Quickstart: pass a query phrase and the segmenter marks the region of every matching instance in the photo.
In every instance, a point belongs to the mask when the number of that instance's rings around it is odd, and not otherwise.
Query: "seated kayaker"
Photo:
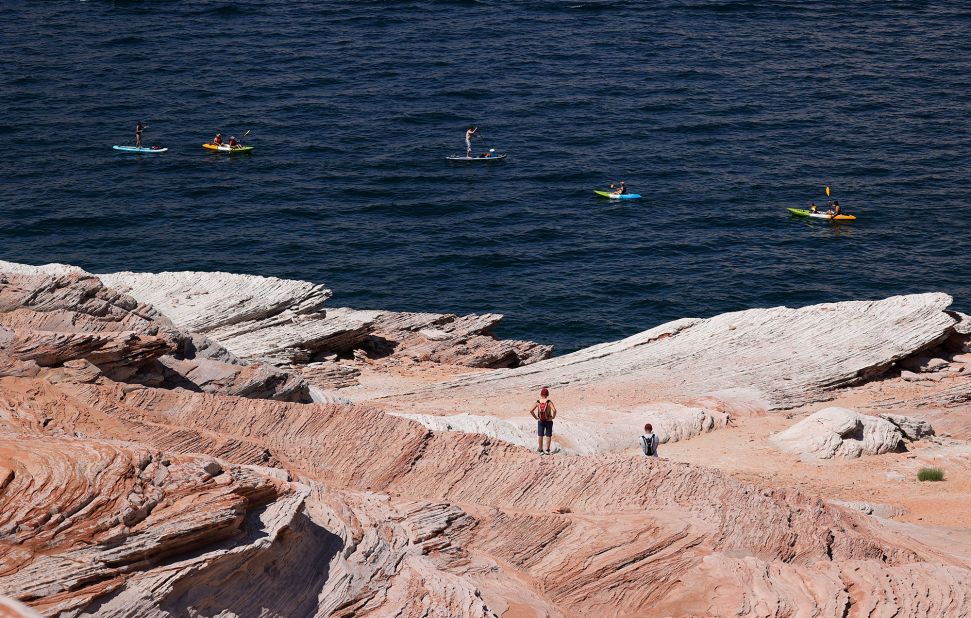
[[[816,204],[815,203],[811,203],[809,210],[810,214],[814,214],[818,213],[818,208]]]
[[[212,140],[212,144],[218,146],[222,145],[223,141],[220,133],[217,133]]]
[[[621,181],[619,186],[614,193],[616,195],[623,195],[628,193],[627,189],[624,181]]]
[[[234,136],[231,136],[228,144],[230,148],[239,148],[241,145],[238,141]]]
[[[834,217],[844,214],[838,200],[833,202],[833,208],[826,213]]]

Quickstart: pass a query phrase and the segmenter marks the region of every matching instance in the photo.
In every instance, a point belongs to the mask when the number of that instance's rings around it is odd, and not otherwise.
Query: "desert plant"
[[[944,481],[944,473],[943,469],[939,468],[926,467],[920,469],[917,476],[919,481]]]

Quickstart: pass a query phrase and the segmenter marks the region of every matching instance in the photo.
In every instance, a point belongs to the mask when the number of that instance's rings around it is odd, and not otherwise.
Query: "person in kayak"
[[[624,181],[620,181],[619,186],[615,189],[614,185],[611,185],[611,188],[614,195],[623,195],[628,193],[626,186]]]
[[[830,215],[834,217],[844,214],[842,209],[837,199],[836,201],[833,202],[832,207],[826,214]]]
[[[471,140],[476,137],[477,131],[477,127],[470,126],[467,130],[465,136],[465,140],[467,152],[467,157],[472,159],[472,151]]]
[[[238,148],[242,146],[234,136],[231,136],[228,144],[230,148]]]
[[[212,144],[216,146],[221,146],[223,142],[221,135],[221,133],[217,133],[212,140]]]
[[[540,392],[540,397],[529,411],[530,415],[537,420],[538,440],[538,445],[537,452],[541,454],[551,455],[551,443],[553,427],[553,421],[557,415],[557,410],[553,402],[549,400],[549,388],[543,387]],[[544,435],[546,439],[544,451]]]
[[[818,208],[816,204],[815,203],[811,203],[809,210],[810,214],[814,214],[818,213]]]
[[[142,135],[143,129],[148,128],[142,124],[139,120],[136,124],[135,135],[135,148],[142,148]]]

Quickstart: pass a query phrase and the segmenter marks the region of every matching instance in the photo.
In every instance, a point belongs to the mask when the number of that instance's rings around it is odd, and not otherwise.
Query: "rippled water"
[[[971,309],[971,277],[968,273],[971,189],[971,12],[964,3],[898,2],[451,1],[429,2],[5,2],[0,10],[0,258],[35,263],[62,261],[93,270],[222,270],[317,280],[335,289],[334,304],[407,310],[506,313],[501,335],[556,343],[563,350],[623,336],[671,319],[752,307],[876,297],[938,289],[956,295],[958,308]],[[510,154],[506,163],[479,166],[446,163],[445,155],[462,152],[464,127],[478,123],[488,145]],[[826,184],[859,221],[841,225],[790,218],[784,208],[822,200]],[[210,155],[199,146],[217,130],[237,136],[252,128],[253,155]],[[147,156],[115,153],[110,145],[130,143],[136,119],[149,124],[145,142],[167,145],[169,153]],[[599,200],[591,190],[621,178],[646,199],[620,205]]]

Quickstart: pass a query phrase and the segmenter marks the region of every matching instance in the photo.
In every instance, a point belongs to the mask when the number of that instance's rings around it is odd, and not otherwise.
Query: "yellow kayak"
[[[210,143],[206,143],[201,146],[209,151],[236,153],[249,152],[253,150],[253,146],[240,146],[233,148],[227,145],[217,145]]]

